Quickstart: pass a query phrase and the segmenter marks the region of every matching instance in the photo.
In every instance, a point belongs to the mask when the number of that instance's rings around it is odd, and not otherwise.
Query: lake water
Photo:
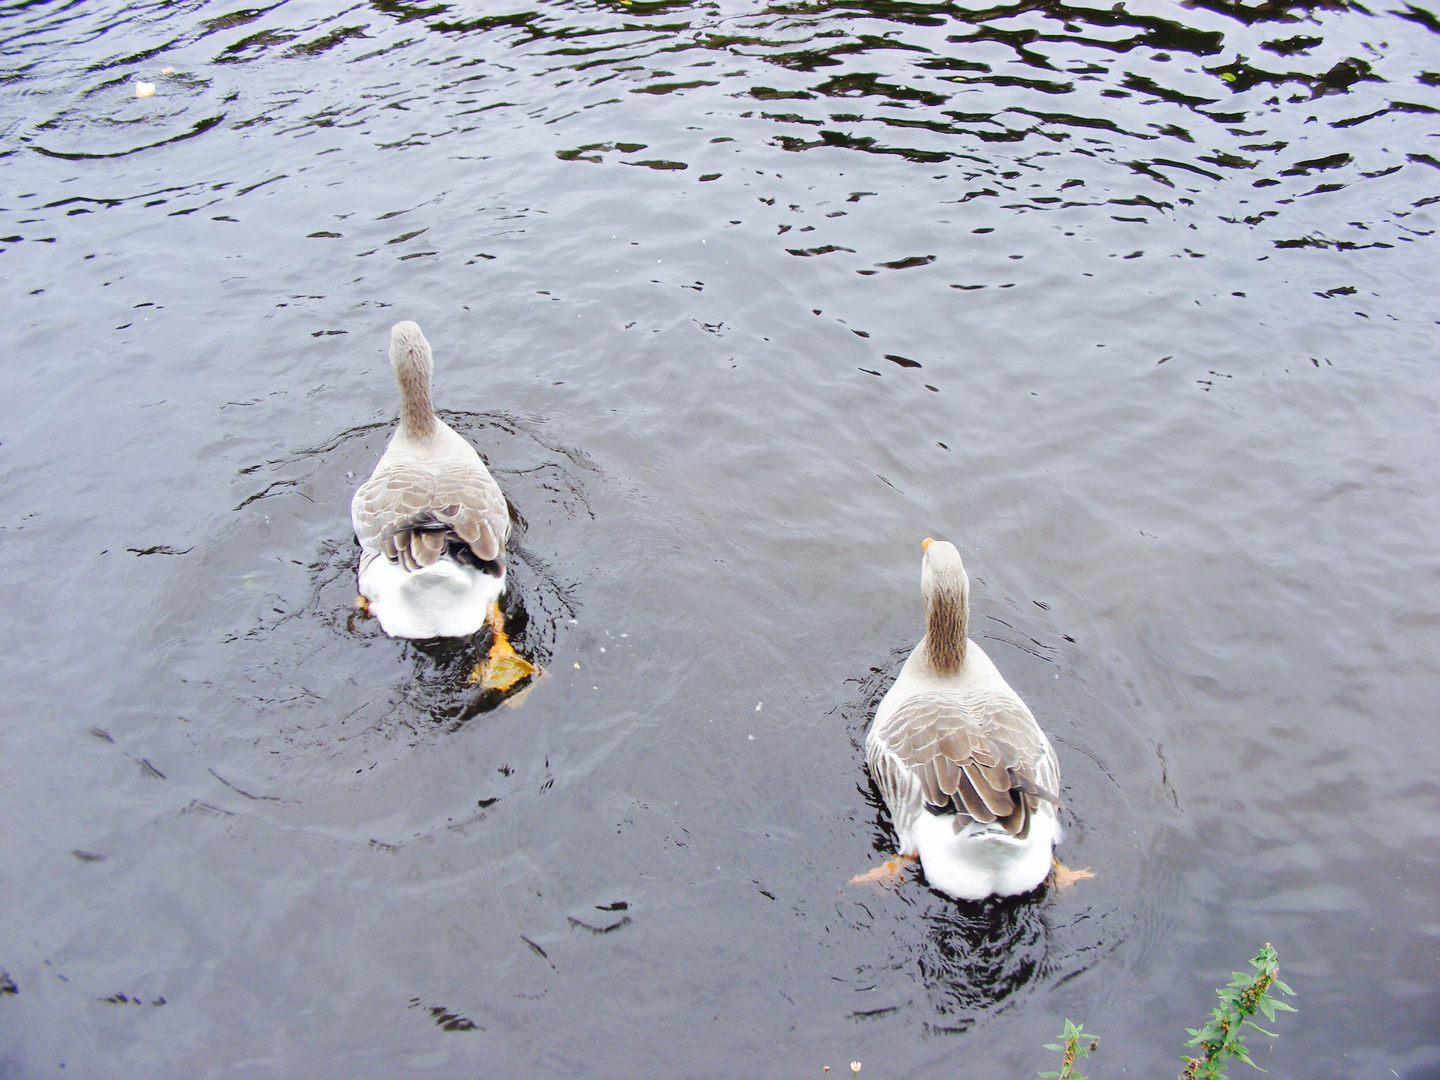
[[[1102,1035],[1096,1077],[1172,1076],[1218,985],[1269,940],[1299,998],[1255,1058],[1276,1076],[1440,1078],[1440,502],[1436,212],[1440,196],[1440,17],[1404,0],[999,5],[904,2],[290,2],[269,6],[111,1],[0,6],[0,264],[7,315],[0,336],[0,580],[5,598],[0,739],[0,1077],[817,1077],[991,1077],[1033,1077],[1066,1015]],[[973,632],[1051,734],[1064,770],[1064,861],[1096,873],[1070,890],[984,905],[955,904],[913,877],[896,891],[847,884],[893,844],[865,776],[860,743],[872,709],[921,631],[920,539],[956,540],[973,578]],[[524,699],[502,705],[466,686],[476,644],[395,642],[356,617],[348,496],[382,451],[398,406],[385,349],[397,320],[418,320],[436,349],[436,405],[484,453],[513,504],[511,619],[518,645],[549,671]]]

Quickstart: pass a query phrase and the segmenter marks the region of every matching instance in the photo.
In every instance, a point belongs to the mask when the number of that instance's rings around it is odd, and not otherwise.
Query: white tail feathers
[[[408,572],[377,553],[366,552],[362,558],[359,574],[359,588],[384,631],[391,636],[409,638],[464,637],[478,632],[484,625],[491,606],[504,592],[505,580],[472,567],[460,565],[447,555],[428,567]]]

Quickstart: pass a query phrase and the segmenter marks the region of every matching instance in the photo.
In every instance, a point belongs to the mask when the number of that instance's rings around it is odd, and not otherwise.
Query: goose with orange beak
[[[959,552],[952,543],[925,539],[920,586],[926,602],[926,631],[879,705],[866,739],[866,765],[891,814],[899,840],[901,858],[918,859],[929,884],[952,897],[969,900],[1022,894],[1037,888],[1051,872],[1054,845],[1061,839],[1057,815],[1060,775],[1056,753],[1032,714],[977,643],[968,639],[969,583]]]

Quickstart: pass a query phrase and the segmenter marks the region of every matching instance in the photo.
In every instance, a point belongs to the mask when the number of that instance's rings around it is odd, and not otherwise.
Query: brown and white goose
[[[969,584],[958,550],[949,542],[925,539],[920,584],[926,603],[926,632],[879,705],[866,739],[866,764],[891,814],[899,839],[901,856],[918,857],[929,884],[953,897],[970,900],[1021,894],[1038,887],[1051,871],[1053,846],[1061,837],[1056,814],[1060,777],[1056,754],[1032,714],[977,643],[967,639]]]
[[[473,445],[436,416],[431,402],[432,350],[415,321],[402,321],[392,328],[389,356],[400,391],[401,409],[398,427],[371,476],[357,490],[351,502],[352,523],[361,548],[357,585],[365,606],[389,636],[415,639],[470,636],[489,622],[495,633],[495,646],[528,668],[504,685],[495,682],[506,674],[477,673],[477,678],[502,689],[535,670],[512,653],[505,638],[498,602],[506,587],[506,544],[511,527],[506,498]],[[491,663],[497,661],[496,648],[491,648]]]

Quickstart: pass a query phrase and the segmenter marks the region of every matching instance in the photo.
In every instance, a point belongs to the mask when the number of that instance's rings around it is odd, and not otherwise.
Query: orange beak
[[[922,542],[922,551],[928,551],[929,546],[935,542],[932,538],[926,537]]]

